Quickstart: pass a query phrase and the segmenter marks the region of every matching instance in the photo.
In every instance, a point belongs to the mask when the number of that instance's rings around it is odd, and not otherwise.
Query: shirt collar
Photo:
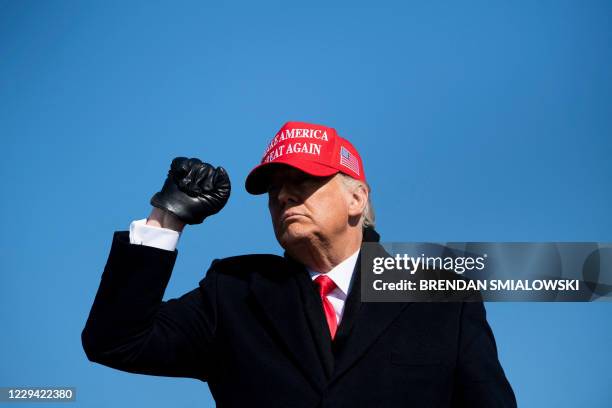
[[[335,283],[345,297],[348,293],[352,276],[354,271],[359,251],[358,250],[325,274]],[[322,273],[306,268],[312,280],[316,279]]]

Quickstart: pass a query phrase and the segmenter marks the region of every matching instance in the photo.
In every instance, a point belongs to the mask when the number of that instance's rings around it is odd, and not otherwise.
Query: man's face
[[[283,166],[276,170],[272,175],[268,192],[269,208],[276,237],[281,246],[287,250],[295,249],[304,244],[330,242],[344,233],[348,227],[350,194],[343,185],[342,176],[338,174],[327,177],[314,177],[291,167]]]

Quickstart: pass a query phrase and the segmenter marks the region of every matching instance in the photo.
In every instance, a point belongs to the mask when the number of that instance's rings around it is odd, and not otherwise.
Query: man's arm
[[[215,365],[216,289],[215,272],[211,269],[199,287],[178,298],[163,302],[162,298],[173,268],[177,253],[129,243],[127,232],[116,232],[108,260],[88,319],[82,334],[83,347],[90,360],[116,369],[143,374],[200,378],[205,381],[213,374]]]
[[[185,227],[185,223],[183,222],[177,217],[167,211],[156,207],[153,207],[152,211],[147,219],[146,224],[155,227],[169,229],[181,233]]]
[[[516,407],[516,401],[514,393],[505,375],[498,358],[496,345],[492,331],[486,320],[486,313],[482,302],[465,302],[462,307],[462,313],[457,366],[453,399],[453,407],[478,407],[497,408]]]
[[[115,232],[110,253],[94,303],[82,334],[83,347],[90,360],[122,370],[144,374],[193,377],[208,380],[214,372],[216,313],[216,275],[211,269],[198,288],[178,298],[163,303],[162,299],[176,259],[175,241],[169,248],[154,239],[147,246],[145,242],[131,242],[134,238],[126,232]],[[186,224],[199,224],[207,217],[220,211],[228,200],[231,188],[228,175],[222,167],[216,168],[195,158],[178,157],[173,160],[162,189],[152,197],[151,204],[155,207],[147,221],[148,226],[165,228],[180,233]]]

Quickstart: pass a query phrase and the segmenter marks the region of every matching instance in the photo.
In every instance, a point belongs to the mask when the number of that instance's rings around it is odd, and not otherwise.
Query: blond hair
[[[364,187],[368,193],[368,199],[361,218],[363,228],[371,227],[375,227],[375,215],[373,207],[371,200],[371,189],[369,185],[365,182],[356,179],[350,176],[343,173],[340,173],[342,177],[343,184],[347,190],[351,192],[360,186]]]

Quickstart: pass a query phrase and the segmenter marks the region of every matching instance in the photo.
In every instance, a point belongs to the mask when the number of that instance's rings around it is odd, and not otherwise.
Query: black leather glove
[[[182,221],[190,225],[202,223],[206,217],[217,213],[224,207],[230,195],[231,187],[229,176],[224,168],[220,167],[215,168],[211,165],[203,162],[196,158],[177,157],[173,160],[166,180],[160,192],[156,193],[151,199],[151,205],[167,211],[175,215]]]

